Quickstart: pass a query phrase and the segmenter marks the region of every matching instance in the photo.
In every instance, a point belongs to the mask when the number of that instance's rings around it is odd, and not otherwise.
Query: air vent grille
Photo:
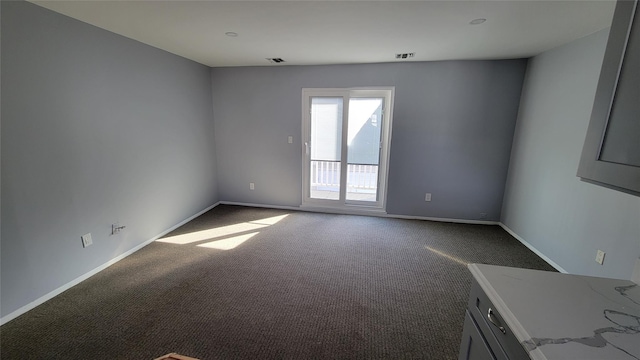
[[[281,58],[267,58],[268,61],[272,63],[282,63],[286,61]]]
[[[413,58],[415,55],[415,53],[398,53],[400,54],[396,54],[395,57],[397,59],[402,59]]]

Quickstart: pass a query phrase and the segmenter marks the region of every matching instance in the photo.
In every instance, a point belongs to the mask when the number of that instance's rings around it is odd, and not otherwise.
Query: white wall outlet
[[[478,214],[480,215],[480,219],[483,220],[487,218],[487,213],[481,212],[483,213]]]
[[[606,253],[600,250],[597,250],[597,254],[595,260],[595,261],[601,265],[603,265],[605,254]]]
[[[92,240],[91,233],[87,233],[89,234],[86,234],[81,237],[82,241],[82,244],[84,248],[88,247],[88,246],[92,245]]]
[[[288,136],[288,143],[291,144],[293,143],[293,136]]]
[[[249,189],[251,190],[255,190],[255,185],[252,181],[249,185]]]
[[[426,202],[430,202],[431,200],[431,193],[426,193],[425,196],[425,200]]]

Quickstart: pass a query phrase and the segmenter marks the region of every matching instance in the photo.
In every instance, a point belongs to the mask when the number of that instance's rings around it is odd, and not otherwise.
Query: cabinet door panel
[[[499,359],[529,359],[528,354],[511,331],[502,317],[496,310],[494,306],[475,279],[473,282],[468,305],[468,310],[473,318],[475,319],[481,332],[484,336],[496,357]],[[491,308],[491,319],[488,315]]]
[[[463,333],[459,356],[459,360],[496,360],[488,345],[478,329],[474,321],[468,311],[466,311]]]

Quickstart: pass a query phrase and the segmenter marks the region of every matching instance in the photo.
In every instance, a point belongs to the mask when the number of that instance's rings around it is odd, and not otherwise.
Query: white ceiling
[[[233,66],[266,66],[365,63],[467,59],[503,59],[529,57],[610,26],[615,1],[480,1],[238,1],[92,1],[31,1],[38,5],[212,67]],[[415,58],[408,60],[395,60],[395,53],[415,52]],[[265,58],[284,58],[284,64],[270,64]],[[480,25],[469,25],[470,20],[486,17],[486,22]],[[224,32],[236,32],[238,37],[227,37]]]

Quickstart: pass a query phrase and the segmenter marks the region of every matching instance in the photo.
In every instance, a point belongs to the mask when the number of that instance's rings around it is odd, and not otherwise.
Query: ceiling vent
[[[267,58],[267,60],[271,63],[281,63],[286,62],[281,58]]]
[[[401,54],[396,54],[395,57],[397,59],[402,59],[413,58],[415,55],[415,53],[399,53]]]

